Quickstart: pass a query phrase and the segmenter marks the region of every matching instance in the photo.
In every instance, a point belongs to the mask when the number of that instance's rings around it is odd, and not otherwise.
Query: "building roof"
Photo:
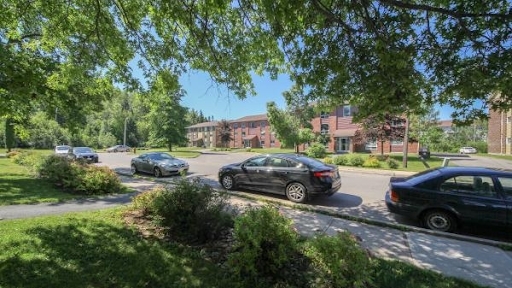
[[[253,115],[245,116],[241,118],[235,120],[229,121],[232,122],[244,122],[257,121],[268,120],[268,118],[267,114],[260,114],[256,115]]]
[[[451,120],[442,120],[439,122],[439,126],[442,127],[452,127],[453,123],[453,121]]]
[[[189,126],[186,128],[198,128],[207,127],[218,126],[219,121],[213,121],[209,122],[204,122]]]

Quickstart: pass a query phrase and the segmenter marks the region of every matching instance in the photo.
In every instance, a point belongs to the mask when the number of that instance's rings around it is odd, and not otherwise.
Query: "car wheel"
[[[439,210],[433,210],[425,213],[423,219],[425,227],[435,231],[450,232],[454,232],[457,227],[457,222],[454,216],[447,212]]]
[[[95,163],[99,163],[99,159],[98,158],[94,159],[93,163],[94,162]]]
[[[136,165],[134,164],[132,164],[131,167],[131,172],[132,174],[136,174],[138,172],[137,169]]]
[[[293,182],[295,183],[290,183],[286,188],[286,197],[291,201],[297,203],[302,203],[306,202],[307,198],[307,191],[304,185],[301,184],[297,182]]]
[[[118,151],[116,148],[113,152],[117,153]]]
[[[154,176],[158,178],[162,176],[161,170],[157,167],[155,167],[153,173],[154,171]]]
[[[234,189],[235,185],[235,183],[234,178],[230,175],[223,175],[221,179],[221,183],[224,189],[230,190]]]

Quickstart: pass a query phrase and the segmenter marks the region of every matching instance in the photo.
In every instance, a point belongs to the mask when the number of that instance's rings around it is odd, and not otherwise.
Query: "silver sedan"
[[[176,158],[169,154],[164,152],[148,152],[136,157],[131,160],[131,172],[135,174],[135,173],[142,172],[152,174],[156,177],[159,177],[171,175],[175,175],[183,173],[187,173],[189,166],[187,162],[180,159]]]

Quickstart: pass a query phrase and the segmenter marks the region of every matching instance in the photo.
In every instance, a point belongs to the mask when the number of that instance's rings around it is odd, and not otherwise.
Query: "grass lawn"
[[[36,178],[30,173],[28,169],[23,166],[13,163],[9,158],[0,158],[0,206],[5,205],[26,204],[62,202],[62,201],[87,197],[87,198],[96,197],[90,195],[86,196],[76,195],[66,193],[56,188],[51,184],[43,180]],[[125,189],[126,193],[133,192],[129,189]]]
[[[245,287],[230,277],[230,273],[224,268],[202,258],[199,252],[187,246],[164,242],[153,238],[147,239],[141,236],[138,231],[124,224],[122,217],[123,208],[117,208],[91,212],[75,213],[56,216],[47,216],[27,219],[0,221],[0,287],[174,287]],[[377,259],[373,263],[373,287],[389,288],[393,287],[474,288],[481,287],[458,279],[446,277],[434,272],[420,269],[404,263]]]

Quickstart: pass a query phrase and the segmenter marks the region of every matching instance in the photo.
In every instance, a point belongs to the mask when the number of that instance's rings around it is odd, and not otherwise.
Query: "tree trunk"
[[[5,147],[7,150],[7,152],[11,152],[11,149],[14,148],[15,140],[14,123],[11,118],[7,118],[5,124]]]
[[[384,151],[383,147],[384,141],[381,141],[381,146],[380,144],[381,148],[380,146],[381,150],[381,155],[384,155]]]

